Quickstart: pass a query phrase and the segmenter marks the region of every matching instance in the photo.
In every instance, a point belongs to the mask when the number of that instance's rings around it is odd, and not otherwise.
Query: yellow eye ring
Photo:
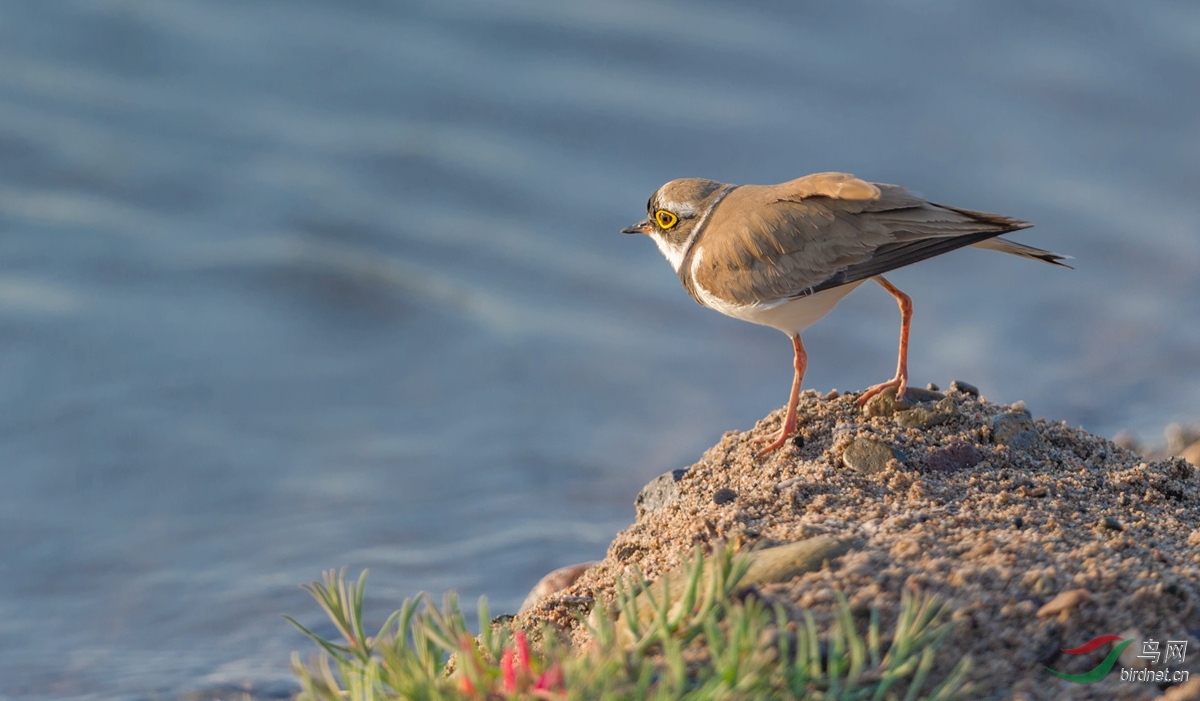
[[[669,211],[660,209],[661,210],[656,211],[654,217],[658,225],[664,230],[668,230],[675,226],[678,221],[678,217]]]

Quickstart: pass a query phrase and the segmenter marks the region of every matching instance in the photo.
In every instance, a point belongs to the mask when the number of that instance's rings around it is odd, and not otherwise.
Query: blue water
[[[313,649],[279,614],[318,625],[322,618],[298,586],[330,567],[371,568],[371,615],[376,621],[418,589],[490,595],[495,611],[514,610],[538,576],[560,565],[601,557],[613,533],[631,521],[636,490],[655,474],[691,463],[727,429],[745,429],[787,399],[791,346],[779,333],[726,318],[692,303],[650,241],[616,233],[642,217],[645,198],[665,180],[688,175],[766,184],[828,169],[906,185],[934,200],[1035,221],[1019,240],[1075,256],[1073,272],[982,251],[960,251],[889,276],[915,299],[911,368],[914,384],[967,379],[989,396],[1108,436],[1126,427],[1153,441],[1168,421],[1200,421],[1200,7],[1193,2],[790,3],[486,1],[439,3],[206,0],[69,0],[0,6],[0,698],[168,699],[245,687],[261,698],[289,691],[288,654]],[[807,334],[809,388],[854,390],[891,377],[898,324],[893,300],[865,286]]]

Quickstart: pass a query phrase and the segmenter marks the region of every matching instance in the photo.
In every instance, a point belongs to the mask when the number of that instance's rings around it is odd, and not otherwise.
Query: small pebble
[[[1031,412],[1027,408],[1026,404],[1023,400],[1019,400],[1013,403],[1010,407],[1012,411],[1026,414],[1027,416],[1031,416]]]
[[[803,477],[794,477],[782,481],[776,484],[774,488],[777,491],[782,491],[789,488],[803,480]]]
[[[1110,516],[1107,516],[1102,519],[1102,526],[1107,529],[1119,531],[1123,531],[1124,529],[1123,525],[1117,519]]]
[[[901,426],[907,428],[929,428],[943,423],[960,415],[952,398],[947,397],[940,400],[931,408],[926,405],[920,405],[909,409],[897,411],[895,415],[896,422]]]
[[[1015,450],[1028,450],[1035,447],[1038,437],[1033,421],[1029,416],[1022,412],[1008,412],[993,417],[991,424],[991,439],[995,442],[1003,445],[1007,445]]]
[[[945,395],[939,392],[929,390],[917,387],[910,387],[906,389],[904,401],[917,403],[926,402],[935,402],[944,399]]]
[[[901,451],[887,446],[871,438],[861,437],[856,439],[846,449],[843,454],[843,461],[846,466],[862,474],[874,474],[884,470],[890,460],[895,459],[906,463],[906,457]]]
[[[932,451],[926,459],[926,465],[929,470],[936,472],[953,472],[973,467],[982,461],[984,455],[974,446],[961,440]]]
[[[1043,486],[1037,486],[1030,490],[1030,496],[1037,498],[1043,498],[1048,496],[1049,492],[1047,488]]]
[[[1013,525],[1016,529],[1020,529],[1024,528],[1024,520],[1022,516],[1018,516],[1013,519]]]
[[[896,400],[896,388],[889,388],[874,396],[863,408],[863,413],[868,416],[885,416],[894,414],[899,411],[911,408],[923,403],[940,401],[944,398],[943,394],[918,387],[908,387],[902,400]]]
[[[941,390],[937,384],[931,382],[926,385],[926,387],[928,390],[936,392]]]
[[[1112,442],[1118,447],[1133,452],[1139,452],[1139,443],[1133,433],[1126,430],[1122,430],[1113,437]]]
[[[689,471],[685,468],[672,471],[659,476],[647,484],[639,493],[635,501],[635,506],[648,513],[656,512],[679,497],[678,481]]]
[[[1064,611],[1071,610],[1092,599],[1090,592],[1085,589],[1075,589],[1061,592],[1037,611],[1036,616],[1042,618],[1052,616]]]
[[[830,392],[825,395],[824,399],[828,401],[829,400],[837,399],[840,395],[839,391],[835,388],[830,390]]]
[[[955,380],[951,382],[950,391],[954,391],[978,397],[979,395],[979,389],[975,386],[969,383],[959,380]]]
[[[728,488],[722,488],[715,491],[713,498],[713,502],[718,505],[721,505],[735,501],[738,496],[737,492]]]

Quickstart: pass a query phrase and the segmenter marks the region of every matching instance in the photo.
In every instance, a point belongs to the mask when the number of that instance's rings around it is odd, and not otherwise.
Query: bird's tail
[[[974,247],[997,251],[1068,268],[1073,267],[1060,261],[1071,259],[1071,256],[1062,255],[1022,244],[998,236],[972,244]]]

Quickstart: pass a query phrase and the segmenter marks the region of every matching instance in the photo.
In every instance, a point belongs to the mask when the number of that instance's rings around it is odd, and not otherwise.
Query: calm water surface
[[[468,602],[486,592],[497,611],[512,610],[541,573],[602,554],[613,533],[631,520],[635,492],[655,474],[691,463],[727,429],[745,429],[786,400],[791,347],[779,333],[722,317],[693,304],[649,240],[618,235],[661,182],[686,175],[765,184],[828,169],[906,185],[935,200],[1035,221],[1018,239],[1076,256],[1073,272],[970,249],[892,275],[916,302],[911,370],[915,384],[968,379],[997,401],[1025,400],[1033,412],[1109,435],[1128,427],[1153,440],[1166,422],[1200,419],[1200,7],[1193,2],[822,3],[561,2],[278,2],[235,0],[70,0],[0,6],[0,698],[165,699],[245,685],[261,697],[289,691],[288,653],[313,648],[278,616],[287,612],[316,627],[322,618],[297,586],[330,567],[370,568],[374,620],[417,591],[457,588]],[[807,334],[810,387],[857,389],[891,376],[897,328],[895,305],[882,291],[865,286]]]

